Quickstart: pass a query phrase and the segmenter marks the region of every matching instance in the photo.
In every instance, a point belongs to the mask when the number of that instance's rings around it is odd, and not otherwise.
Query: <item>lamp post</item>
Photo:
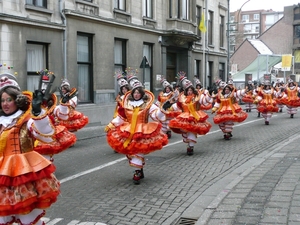
[[[227,76],[225,80],[228,80],[230,69],[230,23],[229,25],[230,21],[230,0],[227,0],[228,6],[228,13],[227,17],[228,15],[227,22]]]

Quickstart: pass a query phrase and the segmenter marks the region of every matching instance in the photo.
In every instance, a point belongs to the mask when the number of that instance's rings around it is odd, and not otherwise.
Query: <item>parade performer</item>
[[[120,70],[119,70],[114,74],[116,74],[117,80],[117,82],[119,86],[119,92],[116,98],[116,106],[113,118],[117,117],[118,107],[123,105],[121,105],[125,94],[129,91],[130,91],[129,85],[126,79],[125,80],[124,72]]]
[[[163,104],[167,101],[171,100],[174,102],[175,102],[178,95],[178,94],[175,95],[175,93],[180,93],[178,92],[180,91],[174,92],[173,89],[172,85],[164,78],[162,76],[160,81],[163,87],[163,91],[160,92],[158,96],[158,101],[157,99],[156,105],[162,109]],[[169,123],[170,119],[172,119],[171,115],[167,112],[165,111],[166,116],[166,120],[162,122],[162,131],[167,134],[167,135],[170,140],[171,136],[171,130],[169,127]]]
[[[254,93],[253,94],[255,88],[254,87],[252,80],[249,80],[247,85],[246,88],[247,92],[242,98],[242,100],[245,104],[246,112],[251,112],[251,108],[252,109],[254,104],[253,103],[255,98]]]
[[[271,88],[271,84],[269,80],[265,80],[264,83],[263,88],[261,88],[258,92],[255,100],[254,103],[258,104],[257,107],[257,109],[262,115],[265,119],[265,125],[269,125],[270,118],[271,118],[273,113],[278,111],[279,110],[277,104],[276,99],[275,101],[276,96],[276,92],[272,86]]]
[[[281,103],[281,98],[284,96],[279,94],[281,93],[281,90],[285,88],[283,81],[281,81],[278,79],[277,78],[274,88],[276,92],[277,94],[278,92],[278,96],[276,96],[276,100],[278,104],[277,105],[279,109],[280,114],[281,113],[284,107],[284,104]]]
[[[163,105],[166,111],[172,111],[179,112],[179,115],[174,118],[170,120],[169,126],[173,132],[181,134],[183,138],[183,142],[188,144],[187,149],[187,155],[193,155],[194,151],[194,146],[196,142],[197,135],[204,135],[209,132],[212,125],[207,121],[208,115],[204,111],[200,110],[200,105],[208,105],[212,102],[212,98],[204,94],[200,94],[193,86],[192,82],[187,79],[185,71],[180,71],[177,75],[180,82],[184,90],[184,92],[180,94],[176,103],[171,103]]]
[[[196,91],[197,89],[200,96],[203,95],[209,95],[209,91],[203,88],[200,80],[199,80],[195,75],[194,80]],[[208,104],[200,104],[200,109],[203,110],[208,110],[212,108],[212,103],[208,102],[206,103]]]
[[[277,100],[279,101],[287,107],[287,113],[290,114],[290,118],[293,118],[295,113],[297,113],[297,109],[300,105],[300,99],[298,96],[300,92],[300,87],[299,89],[298,84],[291,79],[289,79],[285,88],[281,88],[280,91],[281,92],[277,92],[279,97],[282,96],[282,97]]]
[[[82,128],[86,125],[88,124],[88,117],[86,116],[82,113],[74,109],[77,107],[78,101],[77,96],[77,92],[76,88],[70,88],[70,83],[65,79],[64,79],[61,84],[61,85],[59,89],[61,95],[60,104],[56,106],[53,113],[57,122],[58,125],[61,125],[66,127],[69,131],[74,132]]]
[[[234,92],[233,88],[228,85],[226,85],[222,91],[217,94],[215,103],[213,108],[212,109],[212,113],[216,113],[216,114],[213,119],[214,123],[218,125],[224,135],[224,139],[226,140],[230,140],[232,136],[233,126],[235,122],[239,123],[244,121],[247,117],[247,113],[243,111],[241,107],[238,104],[239,99],[245,94],[245,90],[239,90],[236,92]]]
[[[56,201],[60,191],[60,184],[54,175],[55,167],[51,162],[35,151],[33,149],[33,144],[35,139],[50,143],[54,141],[55,137],[55,131],[54,126],[44,110],[41,106],[43,99],[43,93],[38,90],[34,92],[21,92],[18,84],[14,75],[10,74],[0,74],[0,95],[1,99],[0,120],[0,186],[0,224],[6,224],[41,225],[45,224],[41,219],[45,214],[45,209],[49,208]]]
[[[50,143],[46,143],[36,140],[34,146],[34,150],[36,151],[48,159],[53,162],[53,155],[57,154],[67,149],[76,143],[76,135],[68,130],[65,126],[57,125],[55,127],[56,132],[55,137],[55,141]],[[49,117],[55,125],[55,119],[53,115],[53,112],[57,104],[57,96],[53,93],[52,89],[52,85],[54,81],[55,77],[54,73],[46,69],[38,72],[39,76],[40,76],[39,89],[44,95],[42,104],[42,108],[44,109]]]
[[[126,155],[129,161],[129,165],[135,168],[133,179],[134,184],[139,184],[140,180],[144,178],[144,173],[143,169],[145,163],[144,156],[154,151],[159,150],[168,143],[168,136],[161,131],[162,124],[156,121],[150,122],[148,120],[150,116],[154,120],[163,121],[167,118],[165,116],[154,103],[155,98],[152,92],[144,89],[142,83],[137,79],[136,75],[138,71],[130,68],[126,69],[127,79],[131,87],[131,91],[126,93],[122,101],[122,105],[118,110],[118,114],[105,128],[108,144],[117,152]]]
[[[258,101],[256,101],[256,98],[259,92],[263,89],[264,83],[264,81],[263,81],[259,82],[259,83],[254,91],[254,99],[253,103],[257,105]],[[260,117],[260,113],[261,114],[257,109],[258,114],[257,117]]]

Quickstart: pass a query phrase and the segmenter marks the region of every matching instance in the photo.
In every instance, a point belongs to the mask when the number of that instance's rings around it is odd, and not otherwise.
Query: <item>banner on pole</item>
[[[280,70],[285,71],[290,71],[291,69],[292,59],[292,55],[282,55],[282,69]]]

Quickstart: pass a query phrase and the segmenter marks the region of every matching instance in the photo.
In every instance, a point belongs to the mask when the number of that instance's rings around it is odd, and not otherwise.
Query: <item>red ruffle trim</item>
[[[15,177],[1,176],[0,177],[0,185],[9,186],[18,186],[22,184],[24,184],[31,181],[35,181],[46,177],[49,177],[55,172],[56,168],[53,164],[50,164],[50,165],[43,169],[43,170],[33,173],[29,173]]]
[[[212,108],[212,104],[205,105],[201,104],[200,109],[203,110],[208,110]]]
[[[56,136],[56,140],[54,142],[48,143],[41,142],[39,141],[37,146],[34,149],[34,150],[43,155],[52,155],[57,154],[67,149],[71,146],[74,145],[77,139],[75,134],[67,130],[67,128],[65,127],[60,126],[60,129],[56,128],[57,132],[55,138]]]
[[[156,130],[150,134],[144,134],[140,132],[133,135],[132,139],[125,149],[123,143],[129,138],[130,134],[129,132],[125,131],[121,131],[119,127],[115,129],[111,130],[107,133],[107,141],[111,148],[118,152],[122,154],[135,154],[139,153],[144,154],[148,154],[154,151],[162,149],[163,147],[164,146],[168,144],[168,139],[167,135],[162,132],[161,129],[162,124],[159,124]]]
[[[74,113],[74,115],[67,120],[59,120],[59,125],[65,126],[68,130],[73,132],[78,130],[82,128],[86,125],[87,125],[89,121],[87,116],[86,116],[81,113],[76,111],[76,113]]]
[[[202,122],[198,121],[194,118],[194,120],[190,120],[178,117],[176,118],[171,120],[169,124],[170,129],[174,132],[179,134],[189,132],[196,133],[200,135],[204,135],[209,132],[210,128],[211,130],[212,124],[207,121]]]
[[[272,105],[259,105],[258,104],[257,109],[260,113],[275,112],[278,112],[279,110],[279,108],[275,105],[276,106]]]
[[[243,97],[242,100],[243,102],[248,103],[253,103],[254,101],[252,97],[252,96],[247,95]]]
[[[247,119],[248,115],[248,114],[243,111],[241,111],[234,114],[231,112],[227,114],[218,114],[214,116],[213,120],[215,124],[218,124],[223,123],[228,121],[237,122],[242,122]]]
[[[285,98],[281,100],[280,103],[290,107],[299,107],[300,105],[300,99],[290,100],[289,100],[286,98]]]
[[[37,208],[40,209],[46,209],[50,207],[51,205],[57,201],[57,196],[61,193],[58,191],[53,191],[53,192],[45,194],[41,197],[40,198],[36,197],[34,197],[18,203],[14,205],[1,205],[0,208],[0,216],[7,216],[17,214],[27,214],[32,211],[32,210]]]

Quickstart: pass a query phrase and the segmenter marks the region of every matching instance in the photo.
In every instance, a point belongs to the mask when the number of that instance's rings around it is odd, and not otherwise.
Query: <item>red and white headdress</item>
[[[134,89],[139,87],[143,87],[142,83],[140,82],[136,76],[137,72],[138,74],[137,68],[136,70],[132,69],[129,66],[125,71],[127,75],[127,81],[129,82],[131,89]]]
[[[160,80],[161,84],[162,84],[163,88],[165,88],[169,86],[170,87],[172,87],[172,85],[162,76]]]
[[[20,90],[20,86],[18,84],[17,80],[15,76],[9,73],[2,73],[4,74],[0,74],[0,92],[3,88],[8,87],[14,87],[18,89],[19,90]]]
[[[182,87],[184,90],[190,87],[193,87],[193,85],[191,81],[187,79],[185,75],[187,74],[183,71],[179,71],[177,75],[177,77],[181,83]]]
[[[119,87],[121,88],[126,85],[128,85],[128,83],[126,79],[124,78],[126,78],[123,72],[124,71],[119,70],[115,72],[115,76],[116,76]]]

